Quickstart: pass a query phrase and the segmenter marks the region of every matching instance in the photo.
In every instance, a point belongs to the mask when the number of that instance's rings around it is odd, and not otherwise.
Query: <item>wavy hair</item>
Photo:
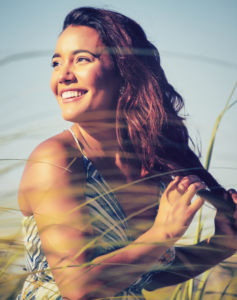
[[[123,81],[124,89],[124,93],[120,96],[118,101],[116,122],[117,138],[121,148],[125,152],[134,151],[139,158],[141,163],[142,175],[171,172],[172,174],[184,176],[194,174],[207,184],[207,185],[214,193],[226,196],[226,192],[211,175],[211,174],[204,169],[197,155],[190,149],[189,144],[190,139],[187,128],[184,124],[184,118],[178,114],[184,105],[183,99],[180,95],[167,80],[164,72],[161,66],[159,53],[157,49],[147,38],[145,33],[139,24],[127,17],[119,13],[113,11],[88,7],[81,7],[70,12],[65,19],[63,26],[64,31],[69,25],[76,26],[80,25],[94,28],[97,32],[102,42],[108,49],[113,60],[114,66],[120,74]]]

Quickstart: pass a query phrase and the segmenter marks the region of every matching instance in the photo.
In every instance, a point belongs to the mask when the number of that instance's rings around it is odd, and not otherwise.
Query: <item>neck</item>
[[[120,169],[127,179],[134,177],[133,170],[136,174],[136,176],[140,176],[140,162],[137,157],[135,153],[126,153],[126,158],[124,153],[121,149],[117,140],[116,130],[115,126],[115,122],[110,122],[95,122],[89,125],[85,123],[75,124],[73,125],[73,129],[76,134],[79,141],[81,143],[84,154],[94,163],[97,164],[98,168],[102,171],[103,168],[115,168],[112,166],[116,165]]]
[[[85,119],[80,121],[79,123],[74,125],[74,129],[77,134],[77,136],[83,147],[85,152],[89,152],[94,151],[95,156],[107,157],[107,151],[114,151],[114,157],[116,156],[116,152],[118,152],[121,150],[118,143],[117,139],[116,130],[116,111],[101,111],[96,114],[97,115],[93,114],[93,117],[89,115],[84,115]]]
[[[116,132],[115,124],[107,124],[109,123],[101,124],[101,123],[96,126],[90,127],[82,125],[79,125],[78,127],[83,138],[84,146],[93,149],[101,151],[111,150],[115,151],[119,151],[120,149],[117,139]]]

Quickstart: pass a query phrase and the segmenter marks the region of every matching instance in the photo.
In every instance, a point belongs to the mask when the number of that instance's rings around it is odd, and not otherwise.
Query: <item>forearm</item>
[[[178,284],[186,281],[199,275],[218,264],[229,257],[235,253],[229,248],[223,245],[223,241],[220,237],[214,236],[209,239],[203,241],[195,245],[180,247],[175,247],[176,253],[175,260],[169,268],[164,271],[153,275],[152,282],[145,286],[145,289],[151,291],[156,289]]]
[[[176,249],[177,257],[179,260],[177,265],[178,269],[182,270],[186,270],[187,276],[192,278],[197,276],[207,270],[213,267],[229,257],[235,253],[235,252],[226,247],[221,238],[216,236],[212,236],[211,238],[204,240],[198,244],[185,247],[177,247]]]
[[[64,265],[73,265],[73,267],[67,267],[62,271],[58,270],[53,272],[55,280],[59,288],[61,295],[72,300],[77,299],[86,299],[103,298],[112,297],[130,285],[140,276],[148,270],[171,245],[166,244],[168,238],[160,234],[158,235],[156,229],[152,228],[135,241],[129,245],[121,249],[105,255],[98,257],[86,266],[75,265],[76,260],[64,260]]]

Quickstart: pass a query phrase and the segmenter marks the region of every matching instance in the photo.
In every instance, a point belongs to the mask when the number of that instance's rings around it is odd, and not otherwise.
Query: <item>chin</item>
[[[72,113],[68,113],[62,112],[62,116],[65,121],[73,122],[74,123],[78,123],[80,119],[80,115],[79,117],[78,114]]]
[[[81,123],[86,122],[84,121],[91,123],[89,122],[93,122],[93,119],[89,118],[88,119],[88,114],[86,112],[82,113],[68,113],[62,112],[62,116],[64,120],[69,122],[76,123]],[[90,117],[92,116],[89,113]]]

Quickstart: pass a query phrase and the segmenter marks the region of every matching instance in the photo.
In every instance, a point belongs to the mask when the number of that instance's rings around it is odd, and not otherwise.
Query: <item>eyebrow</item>
[[[99,55],[97,55],[93,53],[88,50],[83,49],[79,49],[74,51],[73,50],[72,55],[75,55],[79,53],[83,53],[85,52],[90,54],[96,58],[99,58],[100,57],[100,53]],[[52,59],[56,57],[60,57],[62,56],[58,53],[55,53],[52,58]]]

